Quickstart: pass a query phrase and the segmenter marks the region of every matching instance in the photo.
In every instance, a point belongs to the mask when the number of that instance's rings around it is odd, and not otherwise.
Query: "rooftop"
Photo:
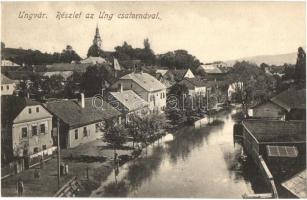
[[[175,69],[173,70],[168,70],[165,74],[165,75],[168,74],[172,74],[174,78],[175,81],[179,81],[183,80],[183,79],[185,75],[189,69]]]
[[[1,75],[1,84],[14,84],[15,82],[9,78],[2,74]]]
[[[36,101],[26,98],[18,96],[7,95],[3,95],[2,97],[1,95],[1,120],[2,124],[6,125],[14,123],[13,122],[13,121],[26,106],[29,106],[40,105],[40,103]]]
[[[269,120],[245,120],[242,122],[245,128],[256,138],[259,143],[268,142],[272,143],[277,142],[306,142],[306,122],[304,121],[289,121]]]
[[[103,101],[103,109],[99,108],[101,106],[101,102],[98,98],[95,102],[97,109],[94,105],[92,101],[94,101],[93,97],[90,98],[85,98],[85,106],[83,109],[80,104],[80,101],[76,100],[60,100],[52,102],[47,102],[46,107],[50,112],[60,118],[63,122],[67,124],[72,128],[74,128],[93,123],[101,121],[105,119],[110,119],[121,114],[109,104]]]
[[[143,108],[148,105],[148,103],[134,92],[131,90],[124,90],[126,91],[118,92],[110,92],[111,95],[122,104],[130,111],[138,110],[139,109]],[[111,102],[110,104],[112,104]]]
[[[91,63],[80,63],[82,64],[74,63],[53,63],[55,64],[47,65],[46,67],[48,72],[55,71],[72,71],[85,72],[87,68],[88,67],[93,64]]]
[[[107,63],[107,62],[104,58],[100,57],[93,57],[91,56],[87,58],[80,61],[80,63],[85,64],[100,64]]]
[[[193,84],[194,86],[201,87],[207,86],[209,85],[207,81],[197,78],[184,78],[184,80],[186,80]]]
[[[199,68],[205,71],[205,73],[212,74],[221,74],[225,72],[222,71],[216,66],[212,64],[207,64],[205,65],[201,65]]]
[[[283,188],[284,187],[296,196],[300,198],[306,198],[307,196],[307,184],[306,179],[307,171],[305,168],[304,170],[294,176],[288,180],[282,183]]]
[[[166,89],[166,86],[159,81],[155,78],[147,73],[142,72],[138,73],[136,73],[132,72],[132,73],[127,74],[120,78],[121,79],[132,80],[142,87],[146,90],[152,92],[152,91],[156,91],[164,89]]]
[[[289,111],[292,109],[305,109],[306,111],[306,89],[304,89],[296,90],[295,88],[291,88],[285,91],[284,91],[271,99],[272,102],[280,106],[288,111]]]

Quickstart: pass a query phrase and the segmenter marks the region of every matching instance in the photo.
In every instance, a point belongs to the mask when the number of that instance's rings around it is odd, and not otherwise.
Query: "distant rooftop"
[[[205,64],[203,65],[202,65],[198,68],[204,70],[205,73],[210,74],[221,74],[225,72],[223,72],[216,66],[212,64]]]
[[[80,63],[85,64],[100,64],[107,63],[107,62],[104,58],[100,57],[93,57],[91,56],[85,59],[80,61]]]
[[[150,91],[155,91],[159,90],[166,89],[166,86],[159,81],[155,78],[149,74],[147,73],[142,72],[136,73],[132,72],[132,73],[127,74],[120,78],[121,79],[128,79],[132,80],[142,87],[146,90],[152,92]]]
[[[246,129],[256,138],[259,143],[266,142],[272,142],[270,143],[279,142],[306,142],[306,121],[288,121],[268,120],[245,120],[242,122]]]

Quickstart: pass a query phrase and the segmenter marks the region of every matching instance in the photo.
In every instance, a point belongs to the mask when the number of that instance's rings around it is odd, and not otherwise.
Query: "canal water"
[[[242,146],[234,142],[233,131],[233,126],[235,123],[230,115],[236,111],[228,112],[225,111],[211,118],[211,122],[214,118],[223,122],[214,126],[206,126],[200,122],[194,123],[196,125],[182,128],[171,134],[167,135],[159,141],[148,147],[147,152],[144,150],[142,156],[135,160],[129,162],[120,167],[118,173],[113,173],[103,182],[99,188],[92,192],[92,196],[98,197],[107,196],[136,197],[186,197],[219,198],[241,198],[243,194],[250,194],[267,192],[264,182],[255,165],[251,163],[243,163],[239,161]]]

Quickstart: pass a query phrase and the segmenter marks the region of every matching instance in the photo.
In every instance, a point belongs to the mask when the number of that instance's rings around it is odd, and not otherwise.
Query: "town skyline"
[[[305,4],[301,2],[292,3],[286,2],[261,3],[241,2],[241,4],[232,2],[212,4],[210,2],[192,3],[183,2],[173,7],[172,11],[166,10],[168,3],[155,3],[145,2],[138,4],[126,2],[121,4],[127,4],[126,8],[116,8],[116,3],[102,2],[89,5],[84,2],[77,4],[70,2],[58,2],[46,6],[46,2],[26,4],[21,3],[16,6],[7,2],[2,5],[2,18],[7,19],[2,21],[3,26],[2,33],[2,40],[7,47],[39,50],[47,53],[60,52],[69,44],[81,57],[85,58],[88,48],[92,43],[92,39],[97,24],[101,32],[102,42],[102,49],[106,51],[114,51],[115,46],[121,46],[124,41],[136,48],[143,48],[143,39],[148,38],[156,55],[179,49],[184,49],[204,63],[220,60],[224,61],[260,55],[269,55],[289,53],[295,52],[299,46],[305,47],[305,28],[303,32],[301,27],[305,25]],[[71,20],[64,19],[58,20],[53,16],[61,6],[67,5],[63,11],[70,12],[74,10],[89,11],[97,14],[101,11],[112,13],[125,12],[131,11],[131,7],[137,12],[142,12],[150,3],[152,7],[145,10],[150,13],[158,10],[161,20],[152,21],[116,20],[89,19]],[[21,7],[28,12],[40,10],[48,13],[48,20],[38,20],[16,19]],[[185,7],[196,8],[195,12],[191,12],[191,9],[182,9]],[[216,14],[216,10],[223,10],[223,15]],[[31,29],[35,29],[38,34],[32,34]],[[297,23],[291,23],[294,19]],[[166,28],[171,24],[172,28]],[[287,27],[287,32],[283,31]],[[246,7],[247,3],[251,6]]]

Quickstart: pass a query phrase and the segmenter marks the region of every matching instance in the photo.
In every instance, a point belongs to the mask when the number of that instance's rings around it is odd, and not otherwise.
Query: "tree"
[[[49,92],[47,93],[51,96],[54,97],[54,95],[59,95],[63,92],[64,88],[64,83],[63,85],[64,79],[61,75],[53,75],[49,78],[47,78],[44,84],[44,89]]]
[[[297,61],[295,67],[295,79],[298,84],[301,84],[305,86],[306,76],[306,54],[302,47],[300,47],[298,48]]]
[[[60,55],[60,58],[61,62],[67,63],[71,63],[73,61],[80,61],[81,59],[81,57],[73,50],[72,46],[68,45],[67,44],[66,49],[64,49]]]
[[[93,96],[99,93],[100,94],[101,92],[103,81],[101,70],[97,65],[92,65],[94,66],[89,66],[84,74],[83,73],[81,84],[81,88],[85,91],[85,95],[88,96]]]
[[[114,120],[110,122],[108,122],[106,126],[106,132],[104,137],[104,141],[112,145],[113,148],[115,153],[116,153],[116,149],[121,147],[127,140],[127,131],[123,125],[119,124],[115,124]]]
[[[87,57],[105,57],[104,52],[100,47],[95,44],[93,44],[88,50]]]
[[[78,93],[80,92],[80,86],[82,79],[82,78],[81,74],[75,71],[74,71],[72,75],[67,80],[67,82],[64,89],[64,97],[69,98],[76,98]]]

